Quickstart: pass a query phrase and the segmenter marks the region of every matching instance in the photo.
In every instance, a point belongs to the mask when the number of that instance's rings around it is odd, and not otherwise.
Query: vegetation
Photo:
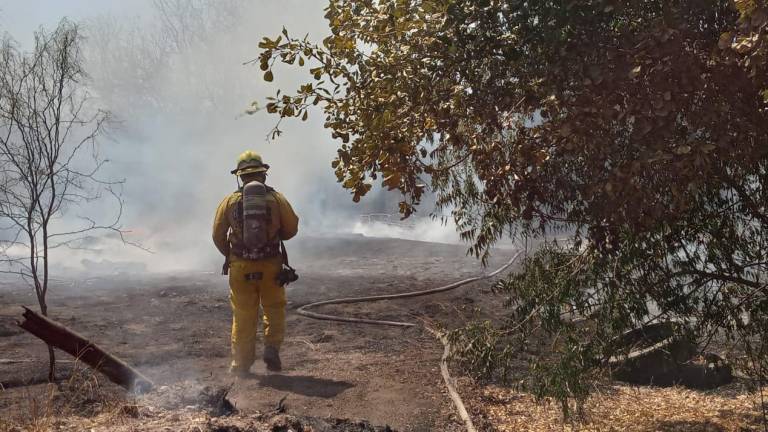
[[[118,225],[123,204],[115,188],[120,183],[103,180],[97,175],[105,162],[98,155],[97,139],[103,134],[109,117],[107,112],[92,108],[85,84],[86,77],[81,50],[82,37],[77,26],[64,19],[53,32],[41,30],[35,34],[33,51],[25,52],[7,35],[0,46],[0,222],[0,262],[3,266],[2,272],[18,275],[33,288],[42,314],[48,316],[47,294],[50,287],[52,250],[66,247],[80,247],[84,236],[95,230],[105,230],[122,235]],[[66,212],[100,199],[105,192],[116,199],[120,211],[112,223],[103,225],[88,217],[63,218]],[[53,348],[49,346],[49,382],[55,379],[55,357]]]
[[[402,192],[401,214],[409,217],[429,186],[438,194],[440,207],[450,210],[463,238],[472,241],[471,252],[485,260],[493,243],[505,236],[544,238],[545,246],[525,261],[522,272],[497,285],[498,291],[508,297],[509,313],[501,323],[479,323],[453,337],[463,347],[456,353],[478,375],[492,376],[520,358],[529,358],[534,379],[529,383],[538,395],[582,401],[589,392],[589,381],[617,349],[609,342],[622,332],[654,319],[678,319],[687,322],[704,343],[721,334],[740,355],[742,366],[763,384],[768,372],[768,284],[768,189],[768,4],[765,0],[589,1],[515,0],[330,0],[326,12],[331,35],[320,44],[288,34],[262,40],[259,62],[266,81],[272,81],[278,63],[308,68],[311,78],[293,94],[276,93],[265,109],[281,117],[306,118],[313,104],[321,108],[333,137],[341,141],[333,166],[339,181],[359,200],[381,176],[383,186]],[[535,334],[545,334],[553,341],[531,355],[530,339]],[[569,240],[556,242],[545,239],[554,233]]]

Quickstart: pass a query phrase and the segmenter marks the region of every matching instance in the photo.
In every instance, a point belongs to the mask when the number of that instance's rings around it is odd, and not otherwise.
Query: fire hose
[[[430,289],[396,294],[333,299],[311,303],[297,308],[296,312],[300,315],[315,319],[351,323],[381,325],[403,327],[416,327],[415,323],[347,317],[317,313],[306,309],[325,305],[358,303],[399,299],[430,295],[452,290],[471,283],[491,278],[499,274],[511,266],[524,251],[520,250],[507,263],[492,272],[458,281],[441,287]],[[477,432],[455,387],[453,379],[450,375],[447,365],[447,359],[451,350],[450,344],[444,333],[425,325],[425,329],[435,336],[443,344],[444,348],[440,366],[442,375],[450,396],[460,416],[464,422],[468,432]]]

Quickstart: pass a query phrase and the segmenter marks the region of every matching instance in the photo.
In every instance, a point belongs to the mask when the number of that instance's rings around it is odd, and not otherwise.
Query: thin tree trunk
[[[49,361],[48,374],[48,382],[51,383],[55,382],[55,378],[56,362],[54,347],[50,344],[47,344]],[[47,304],[44,297],[40,301],[40,307],[42,315],[47,317]]]
[[[53,347],[54,346],[48,345],[49,362],[48,381],[51,383],[55,381],[55,367],[56,363],[55,354]]]
[[[42,228],[43,232],[43,287],[42,285],[43,300],[45,304],[47,312],[47,304],[46,300],[49,278],[49,265],[48,260],[49,256],[48,239],[49,241],[48,224],[50,218],[53,201],[51,201],[48,207],[47,213],[45,214]],[[49,364],[48,378],[49,382],[55,382],[56,362],[55,353],[52,345],[48,344]],[[54,198],[56,194],[54,185],[52,181],[51,188],[51,193]],[[53,166],[49,166],[49,170],[53,170]],[[46,313],[42,314],[47,317]],[[58,127],[57,129],[57,136],[58,134]]]

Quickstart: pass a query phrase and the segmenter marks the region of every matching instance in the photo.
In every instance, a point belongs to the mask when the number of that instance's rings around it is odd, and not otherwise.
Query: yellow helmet
[[[265,172],[271,167],[267,164],[263,163],[261,156],[257,153],[248,149],[240,155],[237,160],[237,167],[230,173],[240,176],[246,174],[258,172]]]

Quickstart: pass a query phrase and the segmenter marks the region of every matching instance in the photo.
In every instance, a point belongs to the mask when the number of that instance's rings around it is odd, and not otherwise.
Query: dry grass
[[[60,383],[26,387],[15,409],[5,413],[0,420],[0,432],[39,432],[59,429],[62,419],[73,418],[108,417],[110,421],[121,423],[130,412],[131,401],[126,399],[111,383],[105,383],[99,374],[84,366],[76,365],[68,380]]]
[[[42,389],[36,392],[30,388],[25,389],[24,393],[25,406],[21,407],[15,412],[9,414],[0,419],[0,432],[29,431],[27,432],[47,431],[51,429],[52,423],[55,417],[54,402],[56,391],[56,385],[52,384],[48,384]]]
[[[165,431],[199,431],[220,430],[213,426],[218,420],[211,416],[206,407],[195,405],[204,402],[200,400],[200,387],[196,384],[187,382],[167,387],[160,387],[153,392],[138,399],[126,397],[124,390],[104,380],[98,373],[86,368],[76,368],[68,380],[62,383],[26,387],[13,411],[0,413],[0,432],[34,432],[53,431],[66,432]],[[227,430],[256,430],[237,426]],[[252,420],[246,417],[240,423],[247,424]],[[265,426],[257,430],[272,430]]]
[[[583,418],[564,424],[558,404],[549,402],[539,403],[530,395],[503,388],[491,386],[484,388],[474,402],[498,432],[552,431],[567,432],[648,431],[700,432],[704,431],[719,432],[763,431],[759,394],[728,390],[703,392],[676,387],[668,388],[636,387],[617,385],[608,388],[591,398],[586,404]]]
[[[763,430],[759,395],[740,390],[736,387],[707,392],[676,388],[655,388],[618,385],[604,388],[587,402],[583,419],[564,424],[559,407],[556,403],[538,403],[530,395],[495,386],[464,388],[465,400],[474,409],[473,418],[482,415],[492,427],[482,427],[484,431],[506,432],[547,431],[570,432],[647,431],[688,432],[738,432]],[[154,397],[158,399],[146,398],[139,403],[125,397],[120,389],[102,381],[100,376],[87,369],[76,368],[71,377],[64,383],[26,388],[24,397],[13,414],[0,416],[0,432],[88,431],[230,430],[272,430],[271,418],[246,415],[215,419],[202,410],[183,406],[190,401],[183,398],[183,388],[158,389]],[[171,407],[163,408],[160,399],[172,400],[172,396],[181,397]]]

